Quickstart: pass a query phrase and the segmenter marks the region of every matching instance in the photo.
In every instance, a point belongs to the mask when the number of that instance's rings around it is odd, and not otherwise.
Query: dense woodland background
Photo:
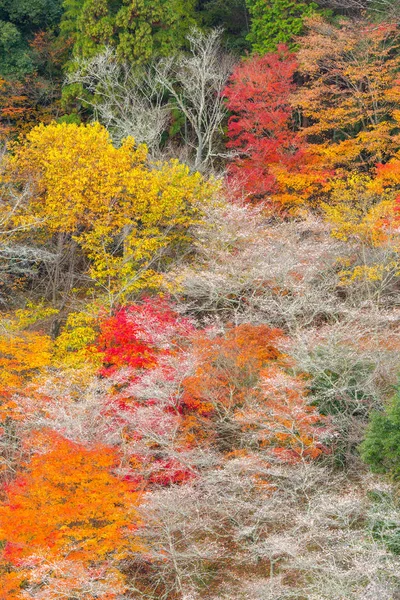
[[[0,0],[0,600],[395,600],[400,598],[400,387],[400,2],[393,0]]]

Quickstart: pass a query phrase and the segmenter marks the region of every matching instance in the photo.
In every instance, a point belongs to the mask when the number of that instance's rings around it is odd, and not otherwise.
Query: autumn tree
[[[304,383],[289,374],[290,362],[280,348],[284,341],[282,331],[262,325],[256,326],[244,324],[234,328],[229,328],[224,336],[217,336],[213,339],[206,336],[200,337],[195,346],[197,361],[194,375],[187,377],[183,383],[184,393],[182,399],[185,414],[187,410],[187,425],[189,437],[194,442],[204,436],[207,444],[207,437],[220,451],[231,452],[235,450],[272,448],[272,454],[290,461],[309,456],[318,456],[321,451],[317,445],[319,416],[305,401]]]
[[[354,282],[364,282],[365,288],[370,287],[370,296],[375,296],[375,301],[380,302],[380,297],[385,298],[396,283],[399,275],[398,264],[398,254],[400,247],[400,241],[398,227],[398,194],[399,188],[397,182],[398,152],[387,164],[381,164],[370,174],[358,171],[346,172],[329,184],[329,192],[321,205],[326,220],[331,228],[331,235],[347,244],[353,251],[353,259],[344,258],[338,262],[344,266],[340,274],[343,285],[348,285]]]
[[[281,45],[277,52],[245,60],[236,67],[228,85],[224,91],[228,109],[233,113],[228,122],[228,147],[237,152],[228,168],[229,177],[253,200],[261,200],[278,205],[298,203],[305,191],[310,195],[314,185],[318,179],[318,173],[313,172],[313,156],[307,154],[305,145],[296,131],[291,104],[291,97],[295,89],[294,75],[298,67],[296,56]]]
[[[19,224],[40,220],[40,229],[48,236],[56,236],[60,260],[67,253],[73,262],[67,263],[67,289],[71,289],[76,279],[75,262],[80,248],[89,262],[91,278],[108,294],[111,303],[128,295],[134,290],[159,284],[163,260],[168,261],[177,249],[185,247],[189,240],[189,227],[199,218],[202,202],[208,202],[214,186],[205,182],[199,174],[190,174],[188,168],[175,160],[151,165],[147,161],[147,149],[143,146],[135,147],[133,139],[129,138],[118,148],[113,147],[108,132],[98,124],[77,126],[72,124],[52,124],[35,128],[9,158],[5,180],[21,184],[31,181],[32,199],[25,205],[18,218]],[[65,278],[59,261],[53,274],[53,301],[57,300],[60,281]]]
[[[133,542],[124,535],[138,525],[135,510],[138,498],[131,484],[117,479],[111,472],[118,460],[113,451],[100,445],[87,449],[51,433],[37,440],[40,449],[6,490],[6,497],[0,508],[0,529],[3,542],[2,569],[11,571],[25,564],[29,576],[29,559],[33,567],[42,565],[42,575],[46,581],[45,561],[69,559],[77,563],[76,577],[81,565],[90,567],[96,564],[100,567],[113,559],[117,562],[124,558]],[[74,578],[70,579],[70,590],[74,585]]]
[[[68,43],[61,43],[60,39],[50,30],[36,32],[29,42],[28,49],[30,53],[32,65],[29,72],[21,74],[16,78],[10,75],[0,80],[0,112],[2,119],[0,131],[0,139],[14,138],[27,132],[40,122],[49,123],[63,113],[60,101],[63,77],[62,68],[63,64],[67,58],[69,48]]]
[[[342,22],[339,27],[315,18],[307,22],[308,34],[302,39],[302,46],[298,54],[299,68],[305,79],[304,84],[297,91],[293,103],[301,108],[303,115],[303,136],[313,142],[314,147],[321,155],[325,164],[343,173],[350,168],[369,171],[379,162],[385,162],[390,159],[398,148],[396,112],[397,104],[397,75],[399,67],[399,55],[397,51],[399,41],[397,27],[390,24],[375,25],[357,21]]]
[[[192,333],[192,325],[187,319],[181,318],[169,305],[164,299],[146,299],[140,304],[129,305],[120,309],[112,316],[100,321],[100,332],[96,340],[96,346],[101,356],[103,364],[101,374],[108,377],[119,368],[130,367],[133,371],[132,376],[144,369],[149,369],[156,366],[159,357],[177,351],[183,343],[184,338]]]
[[[24,385],[42,369],[50,364],[52,343],[51,339],[47,336],[38,332],[30,331],[5,331],[0,337],[0,365],[1,369],[0,382],[0,398],[12,398],[13,392],[18,393]],[[1,407],[1,420],[12,416],[12,405],[16,408],[15,403],[10,400],[11,404],[7,403]]]
[[[161,299],[146,299],[141,304],[128,305],[100,323],[100,333],[96,341],[96,348],[103,363],[98,374],[112,385],[109,392],[107,413],[116,426],[123,429],[123,453],[128,460],[128,470],[135,479],[139,477],[144,485],[168,485],[185,481],[192,473],[190,462],[186,464],[177,432],[180,426],[179,402],[181,393],[180,383],[188,369],[186,355],[190,348],[194,329],[192,323],[175,312],[174,307]]]
[[[103,356],[104,365],[99,372],[115,387],[110,394],[109,415],[115,414],[124,424],[126,446],[123,452],[131,456],[131,464],[141,464],[141,471],[149,470],[149,483],[168,483],[183,481],[196,471],[190,463],[190,448],[200,448],[202,444],[213,447],[222,452],[278,446],[281,459],[294,460],[299,457],[318,455],[320,451],[314,443],[318,436],[317,425],[320,417],[305,402],[305,382],[290,373],[290,362],[279,348],[285,342],[281,331],[262,326],[245,325],[229,329],[225,336],[212,337],[206,333],[196,335],[188,322],[180,318],[164,303],[147,302],[120,310],[112,317],[103,322],[97,345]]]

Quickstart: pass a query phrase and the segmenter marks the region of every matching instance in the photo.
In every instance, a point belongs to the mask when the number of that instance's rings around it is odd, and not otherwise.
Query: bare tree
[[[26,224],[21,222],[17,219],[25,209],[31,199],[32,191],[28,181],[21,190],[7,182],[7,178],[2,179],[0,190],[0,280],[2,287],[0,294],[0,303],[8,303],[10,295],[9,285],[14,279],[23,278],[34,280],[41,266],[52,271],[59,258],[56,249],[40,247],[40,243],[35,244],[33,232],[37,231],[42,223],[41,219],[30,219]],[[7,168],[7,149],[5,144],[0,150],[0,176],[4,174]]]
[[[350,481],[321,465],[302,463],[295,466],[283,465],[271,467],[258,458],[249,456],[229,459],[210,467],[191,483],[149,493],[140,509],[144,524],[141,535],[148,552],[144,558],[140,554],[132,556],[130,587],[133,598],[196,600],[207,598],[214,600],[286,600],[302,597],[318,600],[368,600],[373,598],[392,599],[399,588],[399,559],[385,547],[385,533],[381,541],[371,534],[370,524],[371,516],[380,522],[395,523],[399,513],[394,506],[381,506],[375,511],[371,497],[378,493],[381,485],[376,479],[365,475],[357,481]],[[392,493],[389,485],[384,494]]]
[[[191,131],[185,133],[185,143],[192,148],[194,152],[193,165],[195,169],[203,172],[211,168],[215,159],[221,155],[218,145],[218,139],[222,133],[222,123],[226,115],[226,111],[222,94],[234,65],[234,58],[222,50],[221,37],[223,31],[216,29],[206,34],[194,29],[188,37],[190,48],[190,53],[164,59],[156,64],[156,76],[158,81],[168,92],[184,116]]]
[[[291,332],[319,321],[338,318],[346,308],[338,301],[337,290],[338,284],[337,261],[345,246],[329,237],[329,228],[318,219],[312,218],[300,223],[272,223],[264,216],[261,208],[253,208],[248,205],[232,204],[223,200],[208,208],[206,218],[194,231],[196,253],[190,265],[179,265],[168,275],[169,279],[179,281],[188,310],[199,318],[220,318],[233,321],[237,324],[248,321],[269,323]]]
[[[101,597],[106,597],[111,593],[113,598],[118,593],[118,598],[122,600],[125,587],[118,572],[114,569],[111,561],[95,568],[90,568],[81,563],[65,558],[54,559],[46,554],[38,554],[24,561],[22,566],[26,569],[27,578],[21,598],[28,600],[48,600],[74,598],[84,598],[88,600],[95,600]]]
[[[226,115],[222,93],[234,64],[234,58],[222,49],[222,31],[217,29],[206,34],[194,29],[188,38],[191,51],[153,62],[139,68],[126,63],[119,62],[114,51],[110,48],[91,59],[77,61],[74,72],[67,77],[67,84],[80,84],[84,92],[79,99],[92,107],[94,116],[109,129],[116,143],[120,143],[123,138],[131,135],[139,143],[146,143],[153,157],[158,157],[162,133],[166,130],[172,109],[177,107],[183,113],[185,120],[184,150],[190,149],[188,160],[196,170],[204,171],[212,166],[214,159],[221,155],[217,144],[222,133],[222,123]]]
[[[152,153],[158,150],[162,134],[166,127],[169,114],[169,108],[165,101],[165,92],[154,75],[154,65],[150,64],[140,68],[118,61],[115,51],[108,47],[100,54],[91,59],[82,59],[76,62],[76,70],[67,77],[67,84],[81,84],[86,94],[80,98],[92,107],[95,119],[104,124],[111,133],[115,142],[119,144],[124,138],[131,136],[139,143],[146,143]]]
[[[180,290],[179,298],[183,308],[200,319],[232,321],[238,324],[246,321],[273,324],[294,335],[303,328],[312,328],[340,321],[354,321],[362,317],[365,327],[374,328],[378,318],[381,328],[385,318],[388,325],[398,318],[393,310],[398,304],[398,290],[399,280],[395,238],[387,244],[379,246],[368,245],[356,239],[345,242],[332,238],[330,225],[317,216],[309,216],[302,221],[276,222],[268,218],[260,207],[228,202],[223,197],[208,206],[204,220],[192,230],[194,249],[191,262],[183,261],[174,264],[166,278]],[[383,275],[377,277],[368,275],[376,272]],[[386,315],[382,321],[380,313]]]

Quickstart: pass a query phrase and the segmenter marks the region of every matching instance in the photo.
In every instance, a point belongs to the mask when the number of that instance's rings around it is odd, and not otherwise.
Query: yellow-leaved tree
[[[30,198],[16,218],[19,224],[35,223],[48,236],[63,234],[79,245],[88,263],[89,276],[108,294],[110,304],[121,302],[131,293],[141,289],[157,287],[162,277],[162,271],[177,251],[189,242],[189,228],[199,220],[201,208],[210,198],[215,187],[214,183],[208,183],[197,173],[190,173],[188,167],[175,160],[159,163],[149,163],[145,145],[136,146],[133,138],[127,138],[119,148],[114,147],[106,129],[97,123],[86,125],[54,124],[37,126],[13,150],[8,158],[4,183],[15,186],[30,186]]]
[[[326,221],[331,225],[331,233],[334,238],[346,243],[344,247],[345,255],[341,262],[343,268],[340,272],[342,283],[347,284],[356,281],[362,281],[366,284],[380,281],[382,285],[390,285],[399,274],[399,229],[396,220],[396,190],[391,187],[380,183],[381,176],[373,177],[364,173],[351,172],[346,179],[338,179],[332,183],[329,201],[321,205],[324,211]]]

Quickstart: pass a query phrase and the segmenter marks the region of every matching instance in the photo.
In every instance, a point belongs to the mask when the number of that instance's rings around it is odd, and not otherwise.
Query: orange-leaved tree
[[[308,35],[302,38],[298,56],[299,70],[305,80],[292,99],[293,106],[301,108],[303,116],[303,135],[313,146],[327,167],[346,173],[351,168],[370,172],[377,162],[387,162],[399,147],[398,125],[396,117],[398,104],[398,75],[400,64],[399,46],[400,40],[397,26],[393,24],[344,21],[339,26],[323,21],[319,16],[308,20]]]
[[[282,331],[263,325],[242,324],[236,327],[229,327],[225,334],[212,337],[206,334],[200,335],[195,344],[195,353],[197,357],[195,372],[183,382],[182,411],[185,417],[184,428],[186,435],[191,443],[211,444],[223,452],[232,452],[238,450],[266,450],[270,456],[280,456],[287,460],[295,461],[307,457],[317,457],[323,450],[320,440],[325,431],[321,426],[325,419],[307,403],[305,379],[291,372],[294,366],[282,348],[288,343]]]
[[[32,377],[37,370],[50,364],[51,350],[52,340],[47,336],[38,332],[26,331],[28,332],[6,333],[0,336],[0,362],[1,372],[0,379],[1,385],[11,390],[17,390]]]
[[[21,419],[22,415],[14,396],[26,391],[26,387],[41,375],[51,363],[53,350],[53,342],[51,338],[38,328],[38,323],[56,314],[57,310],[44,306],[43,303],[33,304],[27,303],[26,308],[17,310],[13,313],[3,314],[0,323],[0,423],[8,419]]]
[[[67,559],[89,567],[109,565],[113,568],[132,551],[138,551],[140,547],[132,533],[139,523],[135,508],[138,502],[138,494],[130,483],[118,478],[112,471],[118,464],[118,458],[112,449],[100,445],[86,448],[50,432],[46,435],[42,435],[36,440],[37,452],[4,491],[4,499],[0,507],[0,536],[2,541],[1,566],[3,572],[18,572],[22,564],[38,567],[36,557],[40,557],[42,561]]]
[[[61,93],[63,77],[62,67],[68,54],[69,44],[57,37],[52,32],[48,31],[38,31],[29,43],[34,64],[34,71],[17,78],[13,77],[6,79],[0,78],[0,114],[1,118],[0,131],[0,138],[13,138],[27,133],[40,122],[49,123],[62,114],[61,99]]]

